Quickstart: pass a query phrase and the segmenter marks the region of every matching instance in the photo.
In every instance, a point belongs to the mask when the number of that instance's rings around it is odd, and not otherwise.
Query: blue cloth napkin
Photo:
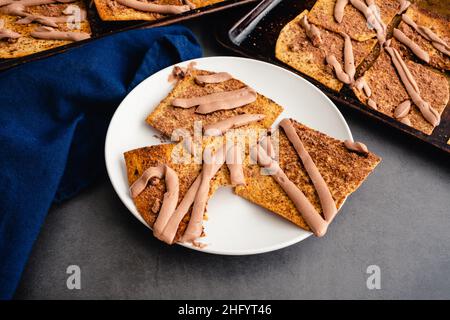
[[[0,74],[0,299],[8,299],[12,297],[35,240],[52,203],[70,198],[93,180],[97,174],[104,171],[103,159],[104,139],[109,121],[115,109],[128,92],[148,76],[171,64],[201,56],[201,48],[191,32],[183,26],[170,27],[131,31],[109,36],[62,54],[14,68]]]

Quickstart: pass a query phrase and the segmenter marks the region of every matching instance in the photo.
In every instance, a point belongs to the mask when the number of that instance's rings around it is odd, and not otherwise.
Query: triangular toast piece
[[[310,22],[326,29],[337,33],[342,32],[346,33],[353,39],[359,41],[365,41],[375,37],[375,31],[369,28],[368,24],[364,15],[349,2],[345,7],[343,19],[341,23],[337,22],[334,17],[334,11],[336,0],[317,0],[308,16]],[[400,2],[397,0],[376,0],[375,2],[379,9],[383,21],[387,26],[391,23],[400,6]]]
[[[443,16],[430,12],[415,5],[411,5],[408,9],[405,14],[413,20],[418,25],[424,26],[431,29],[437,36],[448,44],[450,43],[450,21],[448,17]],[[397,28],[403,32],[406,36],[417,44],[421,48],[429,54],[430,60],[429,65],[442,70],[450,70],[450,57],[444,54],[435,48],[430,41],[427,40],[411,27],[409,25],[402,21]],[[401,53],[407,58],[410,59],[414,56],[412,52],[406,48],[406,46],[397,42],[391,46],[398,48]]]
[[[348,150],[342,141],[335,139],[292,120],[293,125],[303,144],[310,155],[329,188],[338,209],[347,197],[358,188],[361,184],[374,169],[381,160],[376,154],[361,155]],[[288,196],[271,176],[262,174],[261,167],[256,164],[250,164],[245,167],[244,171],[247,181],[246,186],[239,186],[235,188],[235,193],[279,215],[306,230],[310,231],[310,229]],[[322,215],[322,210],[317,193],[293,146],[287,138],[284,132],[280,128],[279,133],[279,163],[281,168],[292,182],[302,191],[318,212]]]
[[[343,65],[344,39],[338,34],[328,31],[321,27],[318,28],[321,34],[322,42],[319,47],[315,47],[308,38],[305,31],[299,24],[302,17],[308,13],[306,9],[298,16],[284,27],[281,31],[277,41],[275,52],[277,58],[297,70],[313,78],[333,90],[340,91],[344,84],[336,78],[332,67],[327,65],[325,57],[329,54],[333,54],[341,65]],[[376,43],[376,40],[372,39],[362,42],[352,41],[353,51],[355,59],[355,65],[356,67],[370,54]]]
[[[57,40],[46,40],[34,38],[30,35],[32,31],[38,27],[42,27],[42,24],[36,22],[25,24],[17,24],[18,17],[6,14],[0,12],[0,25],[3,24],[3,28],[19,33],[21,37],[17,39],[5,40],[0,40],[0,58],[5,59],[21,57],[71,43],[73,41]],[[82,10],[86,10],[85,2],[80,0],[70,3],[56,3],[49,5],[45,5],[31,6],[26,8],[28,13],[46,16],[60,16],[64,15],[63,12],[68,6],[77,6]],[[62,31],[85,32],[90,34],[91,32],[89,21],[80,21],[80,29],[69,29],[71,25],[65,22],[57,23],[58,27],[57,29]]]
[[[378,111],[390,117],[394,118],[394,111],[398,105],[409,98],[407,93],[388,54],[383,50],[374,63],[365,73],[363,77],[365,81],[369,86],[371,90],[371,99],[376,102]],[[405,61],[408,67],[416,81],[423,99],[429,103],[441,116],[449,100],[449,91],[448,82],[445,76],[423,65],[410,61]],[[433,132],[434,128],[423,116],[419,109],[413,103],[408,116],[412,127],[429,135]],[[355,86],[353,88],[354,93],[361,102],[367,105],[368,98],[363,91],[359,91]],[[391,39],[391,46],[396,47],[396,39]]]
[[[150,167],[166,164],[177,173],[179,180],[179,204],[191,185],[200,173],[202,166],[191,161],[191,163],[175,163],[172,153],[176,144],[163,144],[153,146],[140,148],[126,152],[124,154],[128,180],[130,186],[141,176],[144,171]],[[149,183],[142,193],[137,196],[133,200],[139,213],[149,226],[152,227],[158,215],[165,191],[165,181],[162,179],[153,185]],[[223,167],[212,180],[209,197],[211,196],[220,185],[225,185],[229,183],[229,175],[227,170]],[[175,241],[179,239],[184,232],[189,222],[192,206],[181,222],[178,229]]]
[[[175,129],[184,129],[192,135],[194,132],[194,122],[201,121],[203,127],[210,124],[241,114],[265,114],[265,119],[249,125],[264,128],[269,128],[282,111],[282,107],[263,95],[257,94],[257,100],[244,106],[229,110],[221,110],[206,114],[200,114],[195,112],[195,107],[185,109],[172,106],[173,99],[178,98],[188,98],[202,96],[218,92],[238,90],[247,86],[239,80],[233,78],[223,82],[219,83],[200,85],[195,82],[195,75],[208,75],[213,73],[205,70],[194,69],[184,75],[184,78],[178,81],[171,92],[160,103],[146,119],[147,123],[164,134],[169,137]]]

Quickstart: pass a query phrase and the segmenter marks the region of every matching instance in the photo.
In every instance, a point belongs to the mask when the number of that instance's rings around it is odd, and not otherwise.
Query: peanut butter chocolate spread
[[[367,23],[371,25],[375,29],[377,36],[377,38],[381,45],[385,43],[386,37],[386,26],[379,16],[375,9],[376,7],[373,0],[367,1],[368,5],[366,5],[363,1],[359,0],[350,0],[351,4],[357,9],[366,17]]]
[[[360,154],[366,155],[369,153],[368,149],[366,145],[360,142],[357,142],[349,140],[345,140],[344,143],[345,147],[349,150]]]
[[[370,98],[367,101],[368,106],[375,110],[379,109],[378,108],[376,101]]]
[[[301,27],[304,29],[307,36],[315,47],[318,47],[322,42],[321,34],[319,30],[314,24],[310,24],[307,19],[307,15],[305,15],[301,18],[300,23]]]
[[[402,43],[406,46],[419,58],[424,61],[428,63],[430,62],[430,58],[428,53],[412,40],[405,35],[402,31],[396,28],[395,28],[393,32],[393,36]]]
[[[257,95],[255,91],[249,87],[245,87],[237,90],[213,93],[208,95],[190,98],[177,98],[172,101],[172,105],[176,107],[187,108],[198,106],[195,113],[206,114],[211,113],[215,111],[232,109],[240,107],[256,101]]]
[[[35,29],[29,34],[34,38],[50,40],[60,40],[79,41],[84,40],[90,38],[90,34],[83,32],[58,31],[50,27],[43,26]]]
[[[8,29],[4,28],[4,21],[0,19],[0,40],[7,39],[16,39],[20,37],[21,36],[20,34]]]
[[[224,120],[219,121],[205,126],[204,129],[205,135],[222,135],[227,131],[231,129],[240,127],[246,125],[250,123],[259,121],[265,118],[265,115],[261,114],[240,114],[242,115],[233,116]]]
[[[184,217],[195,200],[195,198],[202,180],[202,174],[200,173],[190,187],[183,198],[173,214],[168,221],[162,233],[158,235],[158,239],[165,242],[169,244],[173,244],[180,223]]]
[[[136,0],[116,0],[119,4],[138,10],[142,11],[163,14],[179,14],[191,10],[191,5],[166,5],[150,3],[140,1]]]
[[[450,48],[448,44],[437,36],[432,30],[427,27],[417,25],[410,17],[403,13],[402,17],[402,21],[409,25],[411,27],[422,36],[426,39],[431,42],[434,47],[445,55],[450,56]]]
[[[231,146],[228,151],[226,157],[226,163],[228,168],[230,172],[230,176],[231,182],[233,186],[241,185],[245,185],[245,179],[243,169],[242,148],[236,143]]]
[[[386,47],[385,49],[389,54],[394,65],[407,92],[411,99],[421,112],[423,116],[431,125],[436,126],[440,123],[440,116],[438,112],[427,102],[420,96],[420,92],[417,84],[406,64],[402,59],[396,48]]]
[[[398,105],[394,112],[394,117],[398,119],[404,118],[407,117],[410,111],[411,107],[411,101],[409,100],[405,100]]]
[[[354,57],[351,39],[346,33],[342,34],[344,38],[344,69],[346,73],[349,77],[351,83],[354,82],[354,76],[356,72],[355,64],[354,61]]]
[[[399,9],[397,13],[398,15],[402,14],[408,9],[411,4],[411,2],[404,0],[400,0],[400,5]]]
[[[349,1],[350,0],[337,0],[334,9],[334,17],[337,22],[340,23],[342,22],[344,13],[344,10]]]
[[[361,77],[355,82],[354,87],[356,87],[359,91],[363,91],[365,95],[369,98],[371,95],[372,94],[371,89],[364,77]]]
[[[30,35],[35,38],[49,40],[59,40],[78,41],[90,38],[90,34],[83,32],[73,32],[55,30],[51,27],[58,28],[58,23],[69,23],[74,18],[68,15],[72,14],[67,9],[63,11],[64,16],[46,16],[38,14],[32,14],[26,11],[28,7],[32,6],[45,5],[57,3],[70,3],[76,0],[12,0],[14,1],[5,0],[0,2],[0,12],[9,15],[23,17],[15,22],[18,24],[29,24],[33,22],[39,23],[45,26],[36,28]],[[80,9],[80,14],[77,18],[81,21],[86,21],[87,15],[85,10]],[[19,33],[14,33],[14,37],[16,38],[20,37]]]
[[[354,59],[353,48],[351,39],[346,33],[341,33],[341,35],[344,39],[344,47],[343,51],[344,55],[344,70],[333,54],[327,55],[326,58],[327,63],[332,66],[335,72],[337,78],[342,82],[346,84],[352,84],[354,81],[354,77],[356,70]]]
[[[154,178],[161,179],[164,177],[164,173],[165,169],[163,165],[156,167],[151,167],[144,171],[144,172],[130,187],[130,195],[134,198],[138,196],[146,187],[150,180]]]
[[[220,83],[229,80],[233,78],[229,73],[225,72],[218,72],[220,73],[215,73],[207,75],[197,75],[195,78],[195,82],[199,85],[211,84]]]
[[[336,204],[335,203],[327,185],[312,159],[300,139],[294,127],[289,119],[283,119],[280,123],[280,125],[283,129],[288,139],[292,144],[297,153],[317,192],[321,204],[325,219],[328,223],[332,221],[337,212]]]
[[[27,24],[35,22],[48,26],[57,28],[59,23],[66,23],[70,22],[73,17],[67,15],[72,13],[65,10],[63,12],[64,16],[60,16],[56,17],[39,15],[33,14],[26,12],[27,6],[22,3],[24,1],[17,1],[0,9],[1,12],[10,15],[24,17],[16,21],[17,24]],[[87,16],[86,11],[80,9],[80,17],[79,15],[80,22],[86,20]]]
[[[209,147],[205,148],[203,157],[204,161],[201,174],[201,181],[196,194],[190,219],[185,232],[181,239],[181,242],[188,242],[192,243],[200,237],[203,229],[203,217],[205,210],[209,192],[211,179],[215,176],[217,172],[224,163],[226,158],[226,146],[223,145],[212,155],[213,150]]]
[[[167,224],[174,212],[178,203],[179,189],[179,181],[176,172],[167,165],[160,165],[160,166],[148,168],[133,184],[130,188],[130,192],[133,198],[138,196],[145,188],[150,180],[154,178],[160,179],[165,177],[166,188],[166,192],[164,195],[162,205],[156,220],[153,226],[153,233],[158,239],[162,234]]]
[[[166,165],[165,168],[165,174],[166,192],[163,197],[163,201],[156,220],[153,226],[153,232],[155,237],[159,237],[162,233],[168,222],[175,210],[178,202],[179,192],[179,182],[177,174],[173,169]]]
[[[350,77],[344,71],[334,55],[327,55],[326,58],[327,63],[333,67],[336,77],[342,82],[346,84],[350,84],[351,82]]]

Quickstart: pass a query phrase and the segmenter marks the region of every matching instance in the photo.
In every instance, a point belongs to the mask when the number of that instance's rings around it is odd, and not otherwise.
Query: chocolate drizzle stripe
[[[222,145],[213,156],[211,148],[205,148],[204,155],[204,161],[201,176],[201,181],[198,190],[196,194],[190,219],[185,232],[180,242],[192,242],[201,236],[203,223],[203,218],[209,193],[211,180],[223,164],[224,164],[226,155],[225,145]]]
[[[226,110],[233,109],[244,106],[251,103],[255,102],[257,98],[256,92],[252,91],[248,91],[244,94],[239,96],[230,97],[229,99],[225,99],[220,101],[215,101],[208,103],[200,104],[195,112],[202,114],[206,114],[221,110]]]
[[[243,170],[243,166],[242,151],[238,143],[231,146],[227,152],[226,163],[228,168],[230,172],[230,176],[231,182],[233,186],[241,185],[245,185],[245,179]]]
[[[42,26],[35,29],[30,33],[31,36],[38,39],[53,40],[79,41],[84,40],[90,38],[90,34],[83,32],[79,32],[61,31],[55,30],[49,27]]]
[[[202,96],[189,98],[176,98],[172,101],[172,105],[176,107],[185,108],[190,108],[195,106],[204,105],[208,105],[215,102],[220,102],[230,100],[232,100],[250,95],[256,100],[256,92],[252,89],[248,87],[245,87],[237,90],[218,92]]]
[[[343,33],[344,41],[344,68],[345,72],[348,76],[351,83],[354,82],[354,78],[356,71],[354,60],[354,57],[352,43],[350,38],[347,34]]]
[[[201,182],[201,173],[200,173],[189,188],[185,195],[178,206],[173,214],[168,221],[162,233],[156,236],[158,239],[167,243],[171,245],[174,241],[179,225],[193,203]]]
[[[339,23],[341,23],[343,19],[345,7],[346,7],[349,1],[350,0],[337,0],[334,9],[334,16],[335,20]]]
[[[360,142],[357,142],[349,140],[345,140],[344,142],[344,146],[350,151],[352,151],[361,154],[366,155],[369,153],[368,149],[366,145]]]
[[[208,84],[212,84],[224,82],[233,78],[229,73],[225,72],[218,72],[220,73],[216,73],[208,75],[199,75],[195,77],[195,81],[196,83],[201,85]]]
[[[405,14],[403,14],[402,17],[402,21],[409,25],[411,27],[423,37],[427,40],[431,42],[434,47],[439,51],[446,55],[450,55],[450,51],[449,53],[450,48],[448,44],[437,35],[430,29],[424,26],[420,26],[415,23],[412,19],[412,18]]]
[[[318,47],[322,42],[321,34],[319,29],[313,24],[308,23],[307,15],[305,15],[301,18],[300,22],[300,26],[304,29],[307,36],[311,42],[315,47]]]
[[[369,25],[370,25],[376,30],[377,38],[381,45],[386,41],[386,27],[382,20],[378,17],[377,13],[372,10],[374,6],[373,4],[368,6],[361,0],[350,0],[351,4],[362,13],[365,17]]]
[[[394,65],[407,92],[414,104],[418,107],[421,112],[423,116],[431,125],[436,126],[440,123],[440,116],[438,112],[427,102],[420,96],[420,92],[416,89],[417,85],[414,79],[406,65],[395,48],[387,47],[385,49],[389,54]]]
[[[143,2],[136,0],[115,0],[120,4],[140,11],[156,13],[165,14],[179,14],[191,10],[191,7],[188,5],[166,5],[150,3]]]
[[[175,210],[178,202],[179,192],[179,181],[178,176],[175,171],[166,165],[160,165],[155,167],[151,167],[145,170],[143,174],[131,185],[130,190],[131,196],[134,198],[144,191],[149,182],[153,178],[161,179],[165,176],[166,192],[164,195],[162,204],[155,222],[153,226],[153,232],[156,237],[159,237],[162,233],[168,222]]]
[[[405,35],[402,31],[396,28],[395,28],[393,32],[394,37],[410,49],[417,57],[426,62],[429,63],[430,59],[429,54],[418,45],[412,40]]]
[[[274,179],[286,193],[294,205],[314,234],[319,237],[324,236],[328,228],[328,224],[316,210],[300,189],[290,180],[279,166],[277,162],[268,156],[263,147],[258,144],[256,147],[256,152],[258,164],[271,172],[271,175]]]
[[[163,165],[162,165],[155,167],[151,167],[145,170],[141,176],[130,186],[130,193],[133,198],[137,197],[146,187],[148,183],[152,178],[156,178],[161,179],[165,176],[164,175],[165,170]]]
[[[222,135],[227,131],[231,129],[240,127],[246,125],[250,123],[259,121],[265,118],[265,114],[243,114],[235,116],[228,118],[206,126],[204,128],[205,135],[209,136],[210,135]]]
[[[320,200],[320,201],[326,222],[331,222],[335,216],[337,212],[336,204],[326,183],[317,167],[308,152],[305,148],[292,123],[289,119],[283,119],[280,124],[297,153],[316,190]]]
[[[169,220],[173,214],[176,208],[178,202],[179,192],[179,181],[178,176],[175,171],[166,165],[165,168],[165,174],[166,192],[164,195],[162,205],[160,209],[156,220],[153,226],[153,234],[157,237],[162,233]]]

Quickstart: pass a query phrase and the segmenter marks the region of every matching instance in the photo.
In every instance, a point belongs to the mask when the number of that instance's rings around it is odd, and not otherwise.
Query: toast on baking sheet
[[[308,38],[304,30],[299,23],[301,19],[304,15],[309,13],[305,10],[293,20],[286,25],[281,31],[276,44],[275,52],[276,58],[297,70],[313,78],[334,91],[340,91],[344,84],[337,79],[331,66],[327,65],[325,57],[329,54],[333,54],[341,65],[343,64],[343,57],[344,39],[338,34],[328,31],[323,28],[319,27],[322,39],[322,43],[319,47],[315,47]],[[376,43],[375,39],[370,39],[364,42],[352,41],[353,51],[355,58],[355,66],[357,67],[372,51]]]
[[[21,57],[71,43],[73,41],[61,40],[48,40],[33,38],[30,33],[38,27],[43,27],[40,23],[34,22],[26,24],[17,24],[16,21],[21,18],[3,13],[0,6],[0,21],[3,21],[3,28],[11,30],[21,35],[19,39],[0,40],[0,58],[4,59]],[[32,14],[55,17],[63,15],[63,11],[70,6],[77,6],[82,10],[86,10],[84,1],[79,0],[71,3],[56,3],[27,7],[26,11]],[[80,29],[69,29],[72,25],[65,22],[61,23],[57,23],[58,27],[57,30],[64,31],[83,32],[91,34],[90,24],[87,20],[81,21],[79,25]]]

